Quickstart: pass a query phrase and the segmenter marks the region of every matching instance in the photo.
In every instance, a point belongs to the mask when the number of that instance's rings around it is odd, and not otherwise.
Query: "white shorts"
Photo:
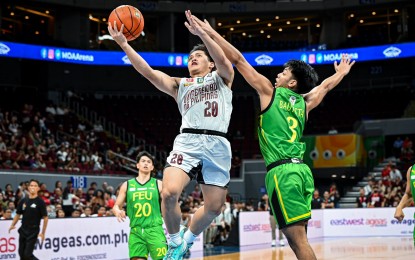
[[[231,156],[231,147],[229,141],[224,137],[213,135],[202,134],[180,133],[175,139],[173,149],[170,153],[167,159],[167,163],[166,167],[173,166],[181,169],[187,173],[191,179],[196,179],[198,183],[212,185],[222,187],[227,187],[230,180]]]

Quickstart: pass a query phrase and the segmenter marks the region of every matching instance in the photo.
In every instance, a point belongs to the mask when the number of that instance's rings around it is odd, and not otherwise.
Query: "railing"
[[[158,151],[156,146],[152,144],[147,144],[145,139],[137,137],[134,133],[128,132],[125,128],[117,126],[116,123],[108,120],[104,117],[100,115],[95,111],[92,111],[87,107],[81,104],[76,100],[71,99],[65,95],[61,95],[60,99],[62,103],[63,103],[77,114],[88,121],[93,123],[98,121],[102,125],[104,130],[111,134],[111,135],[119,138],[123,142],[133,147],[138,146],[143,146],[145,150],[154,155],[159,160],[166,160],[167,156],[166,152],[162,151]]]
[[[64,135],[72,139],[80,142],[85,144],[89,151],[90,146],[91,145],[87,142],[83,140],[82,140],[75,136],[62,131],[57,131],[56,133],[58,140],[59,138],[59,134]]]
[[[108,150],[106,154],[106,161],[111,163],[115,163],[113,159],[116,157],[120,158],[121,159],[125,160],[130,163],[134,166],[136,163],[135,161],[130,158],[124,156],[120,154],[114,152],[110,150]],[[121,167],[131,172],[136,173],[137,171],[136,169],[131,167],[127,164],[120,164]],[[110,156],[111,155],[113,156]]]

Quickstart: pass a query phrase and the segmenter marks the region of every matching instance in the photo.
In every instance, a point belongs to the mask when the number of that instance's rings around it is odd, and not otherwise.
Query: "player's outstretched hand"
[[[355,61],[351,61],[351,57],[349,55],[345,54],[343,54],[341,60],[338,65],[337,61],[334,62],[334,67],[336,71],[337,72],[342,73],[344,76],[348,74],[352,66],[354,65]]]
[[[207,20],[205,18],[204,21],[201,20],[197,17],[193,15],[192,14],[192,18],[195,23],[204,31],[210,35],[214,32],[214,30]]]
[[[186,10],[185,13],[187,20],[187,22],[185,22],[185,25],[191,33],[200,37],[201,36],[206,34],[206,33],[195,20],[195,16],[192,15],[190,10]]]
[[[127,40],[123,33],[124,25],[123,23],[119,31],[116,24],[116,22],[115,20],[113,26],[110,22],[108,25],[108,30],[111,36],[120,46],[125,43],[127,43]]]
[[[123,222],[125,221],[126,215],[124,210],[115,210],[113,209],[114,214],[117,219],[118,222]]]
[[[405,216],[402,210],[403,209],[398,208],[397,207],[394,215],[394,219],[395,217],[400,223],[404,218]]]

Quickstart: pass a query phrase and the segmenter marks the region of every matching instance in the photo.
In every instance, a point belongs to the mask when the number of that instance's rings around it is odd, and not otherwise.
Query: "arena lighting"
[[[106,34],[107,35],[99,36],[98,35],[98,40],[113,40],[113,39],[110,35]]]

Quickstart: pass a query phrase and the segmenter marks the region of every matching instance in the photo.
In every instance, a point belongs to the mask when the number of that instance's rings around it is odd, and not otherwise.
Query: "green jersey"
[[[130,227],[132,228],[136,227],[145,228],[153,227],[157,226],[161,226],[163,222],[161,212],[160,197],[157,183],[157,179],[151,177],[145,184],[140,184],[135,178],[127,181],[127,193],[126,198],[127,210],[127,214],[130,220]]]
[[[415,163],[411,168],[410,176],[409,177],[410,179],[406,181],[410,184],[412,195],[413,200],[415,201]],[[415,212],[414,214],[414,219],[415,217]],[[414,232],[414,236],[415,238],[415,234]]]
[[[306,147],[304,143],[300,142],[305,125],[306,119],[306,106],[304,98],[299,94],[292,91],[287,88],[280,87],[273,90],[274,91],[273,97],[269,105],[259,116],[258,133],[261,152],[267,166],[276,161],[293,158],[302,159]]]

